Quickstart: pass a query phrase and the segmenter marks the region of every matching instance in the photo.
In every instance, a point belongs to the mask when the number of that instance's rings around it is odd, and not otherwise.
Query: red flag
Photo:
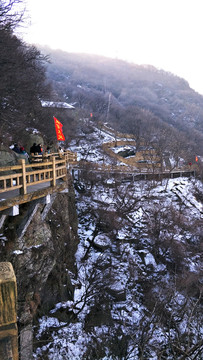
[[[195,160],[197,163],[198,161],[198,157],[196,155]]]
[[[59,120],[57,120],[54,116],[55,128],[56,132],[57,140],[61,141],[65,141],[65,137],[62,131],[62,129],[63,125],[61,124]]]

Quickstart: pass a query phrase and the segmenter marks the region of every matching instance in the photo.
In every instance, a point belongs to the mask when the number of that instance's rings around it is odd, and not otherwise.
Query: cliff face
[[[77,216],[75,206],[74,191],[70,180],[69,186],[66,192],[56,194],[52,195],[51,202],[47,206],[41,202],[36,202],[28,203],[21,207],[19,216],[13,217],[7,217],[4,226],[0,248],[2,261],[10,261],[13,265],[17,280],[18,292],[18,313],[20,325],[24,326],[32,322],[32,320],[37,311],[44,313],[52,307],[55,303],[72,299],[74,290],[70,279],[76,274],[76,268],[74,258],[78,243],[77,228]]]

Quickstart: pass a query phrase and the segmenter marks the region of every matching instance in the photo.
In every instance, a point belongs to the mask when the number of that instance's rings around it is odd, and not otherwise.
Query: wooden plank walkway
[[[32,164],[26,164],[24,159],[21,160],[19,164],[12,166],[0,168],[0,212],[10,208],[13,208],[23,203],[38,199],[46,196],[55,192],[59,192],[67,188],[67,167],[76,161],[77,155],[70,152],[67,152],[57,157],[52,154],[44,161],[42,157]]]
[[[20,195],[20,189],[16,189],[1,193],[0,194],[0,202],[4,201],[5,200],[12,199],[10,198],[16,197]],[[51,182],[49,181],[47,181],[47,182],[34,185],[30,186],[27,191],[27,193],[29,193],[37,191],[41,189],[47,188],[51,186]]]
[[[11,191],[1,194],[0,195],[0,212],[2,211],[24,203],[39,199],[48,195],[56,192],[60,192],[66,189],[67,187],[67,182],[56,181],[58,182],[55,186],[50,186],[50,184],[48,183],[44,183],[36,185],[31,186],[28,191],[27,194],[20,195],[18,190]]]
[[[88,163],[79,163],[74,166],[72,172],[74,178],[74,172],[79,171],[79,177],[82,177],[82,173],[95,173],[95,175],[98,173],[114,175],[119,175],[124,178],[124,177],[129,176],[134,180],[144,180],[157,179],[157,180],[165,178],[189,177],[195,177],[195,170],[189,169],[175,169],[171,171],[169,170],[160,171],[160,169],[154,171],[150,171],[150,169],[139,171],[138,169],[134,169],[130,167],[124,166],[113,166],[102,164],[101,165]]]
[[[21,164],[9,167],[0,168],[0,191],[0,212],[18,205],[47,196],[49,194],[61,191],[67,187],[67,168],[72,164],[72,174],[74,178],[74,172],[78,172],[78,180],[83,177],[83,173],[96,173],[104,173],[107,175],[117,175],[125,181],[128,177],[129,181],[171,178],[184,176],[188,177],[195,176],[195,171],[190,169],[173,169],[173,171],[167,171],[167,170],[160,172],[160,169],[154,169],[158,171],[149,171],[152,169],[146,169],[146,171],[140,171],[134,168],[126,166],[115,166],[103,164],[90,163],[85,161],[77,162],[77,154],[69,151],[63,154],[65,155],[54,156],[58,154],[49,154],[46,159],[40,155],[32,155],[33,159],[35,158],[34,163],[25,165],[25,160],[21,160]]]

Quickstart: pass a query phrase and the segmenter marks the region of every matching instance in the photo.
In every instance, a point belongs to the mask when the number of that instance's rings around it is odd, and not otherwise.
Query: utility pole
[[[110,103],[112,94],[113,93],[109,92],[108,102],[107,113],[106,118],[106,122],[108,122],[110,107]]]

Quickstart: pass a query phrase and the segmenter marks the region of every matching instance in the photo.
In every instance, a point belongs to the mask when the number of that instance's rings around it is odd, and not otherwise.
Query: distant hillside
[[[66,100],[71,103],[74,103],[76,108],[88,113],[92,112],[97,120],[106,120],[111,121],[124,131],[128,121],[127,121],[129,110],[137,115],[140,111],[140,109],[149,111],[152,116],[157,118],[161,123],[165,123],[171,125],[184,135],[185,141],[189,143],[193,142],[193,151],[198,151],[203,155],[203,97],[190,88],[188,83],[183,79],[176,76],[171,73],[159,70],[151,66],[142,66],[133,64],[120,60],[91,55],[79,54],[72,54],[57,50],[54,51],[47,48],[41,49],[44,54],[49,54],[51,62],[48,66],[47,73],[48,78],[53,82],[53,86],[61,100]]]
[[[1,131],[0,136],[1,142],[5,145],[11,145],[14,141],[24,145],[30,133],[39,131],[45,140],[46,144],[51,145],[56,142],[55,130],[53,123],[53,115],[59,118],[64,125],[63,129],[66,140],[65,146],[69,145],[71,139],[77,136],[80,125],[78,120],[88,118],[92,114],[92,119],[97,125],[108,122],[115,131],[131,134],[138,145],[144,143],[160,149],[160,153],[173,151],[174,155],[182,157],[188,161],[193,161],[196,155],[203,156],[203,97],[190,88],[186,81],[170,73],[148,66],[135,65],[121,60],[82,54],[73,54],[47,48],[28,47],[9,30],[5,27],[0,32],[2,42],[0,60],[2,65],[0,93],[0,127]],[[74,105],[75,111],[70,110],[43,108],[40,100],[67,102]],[[47,63],[47,54],[51,63]],[[6,41],[7,47],[2,46]]]

